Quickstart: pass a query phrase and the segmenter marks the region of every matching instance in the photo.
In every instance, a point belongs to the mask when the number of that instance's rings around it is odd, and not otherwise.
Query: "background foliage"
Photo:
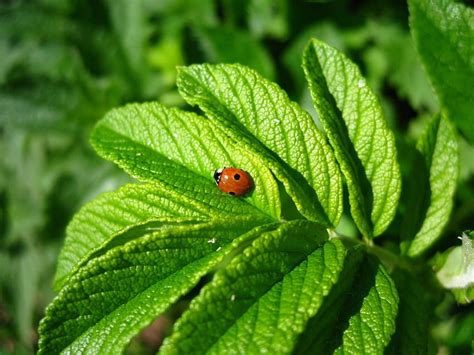
[[[391,129],[395,131],[404,184],[408,186],[413,172],[408,171],[411,160],[417,157],[410,147],[423,134],[423,128],[439,105],[424,71],[418,60],[409,29],[407,4],[399,1],[277,1],[189,0],[185,1],[117,0],[87,1],[40,0],[2,2],[0,7],[0,149],[2,158],[0,167],[0,352],[33,352],[37,341],[36,329],[45,307],[53,297],[51,289],[56,259],[64,236],[64,228],[78,208],[101,192],[115,189],[130,179],[92,152],[88,140],[93,124],[111,108],[125,103],[156,100],[166,105],[185,106],[175,87],[177,65],[205,62],[237,62],[250,66],[269,79],[277,82],[310,113],[314,112],[301,65],[302,52],[309,38],[316,37],[343,51],[358,64],[369,84],[379,96]],[[460,134],[460,176],[451,219],[432,253],[450,248],[461,231],[471,228],[474,210],[474,149]],[[469,349],[473,326],[472,305],[458,305],[452,296],[446,296],[437,303],[434,332],[437,342],[452,352]],[[403,220],[403,211],[411,208],[408,201],[380,243],[389,248]],[[130,346],[136,350],[156,346],[156,341],[147,341],[142,337]],[[352,223],[342,223],[338,228],[349,236],[356,233]],[[395,278],[411,285],[406,275],[399,275]],[[414,286],[407,288],[407,292],[418,292]]]

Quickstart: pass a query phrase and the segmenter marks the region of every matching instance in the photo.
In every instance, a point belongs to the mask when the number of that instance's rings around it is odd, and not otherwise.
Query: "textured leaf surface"
[[[209,120],[195,114],[165,107],[157,103],[147,103],[130,105],[110,111],[96,127],[91,138],[95,148],[102,156],[116,163],[130,174],[140,180],[158,183],[178,191],[200,192],[200,196],[209,195],[206,199],[214,199],[223,194],[216,187],[212,176],[216,169],[227,166],[236,166],[249,172],[254,181],[255,188],[247,197],[236,199],[232,197],[221,199],[221,204],[233,200],[238,200],[241,205],[250,204],[271,218],[279,219],[280,204],[277,186],[270,171],[258,161],[247,154],[236,141],[231,140],[210,125]]]
[[[369,268],[376,269],[374,284],[364,298],[360,310],[349,319],[349,327],[343,332],[343,341],[340,347],[334,352],[339,354],[348,353],[371,354],[382,353],[385,347],[389,342],[391,337],[395,330],[395,321],[398,310],[398,294],[394,284],[388,273],[381,264],[371,258],[368,263]]]
[[[342,195],[341,178],[330,147],[310,116],[296,104],[290,101],[286,94],[277,85],[267,81],[255,72],[241,65],[195,65],[179,69],[178,86],[181,94],[190,104],[198,105],[217,126],[260,159],[284,185],[300,212],[307,218],[319,221],[326,225],[337,225],[342,211]]]
[[[471,143],[474,143],[474,119],[473,114],[474,88],[472,84],[474,80],[474,10],[451,0],[409,0],[411,30],[418,52],[434,86],[443,106],[447,110],[449,118],[458,126]]]
[[[230,220],[179,226],[165,229],[142,228],[142,236],[115,248],[92,260],[75,274],[47,309],[46,315],[40,325],[40,353],[58,353],[62,351],[73,353],[119,353],[134,335],[165,310],[199,281],[201,277],[219,262],[233,246],[229,244],[233,239],[246,232],[248,224],[243,217]],[[259,235],[262,229],[275,227],[270,226],[257,229],[241,238],[251,238]]]
[[[212,281],[191,304],[189,309],[177,323],[174,333],[165,343],[162,353],[187,353],[191,352],[204,353],[221,353],[232,349],[240,353],[290,353],[299,334],[304,330],[307,320],[317,312],[323,300],[337,280],[344,263],[345,249],[339,241],[329,242],[318,248],[327,235],[325,230],[312,223],[298,221],[282,225],[276,230],[262,234],[224,269],[217,273]]]
[[[59,258],[56,276],[56,288],[60,288],[64,283],[71,272],[87,259],[101,246],[112,240],[137,235],[132,228],[154,222],[165,228],[167,224],[172,225],[184,219],[202,221],[214,218],[224,219],[242,215],[254,215],[256,225],[259,215],[253,207],[234,198],[229,198],[217,192],[213,194],[199,189],[198,185],[193,191],[175,191],[162,186],[151,184],[128,184],[117,191],[104,194],[83,207],[73,219],[67,229],[67,237]],[[266,216],[260,215],[260,223],[264,223]]]
[[[406,241],[402,243],[402,247],[409,256],[418,256],[433,244],[440,235],[450,216],[459,171],[458,160],[458,147],[454,130],[448,119],[442,115],[437,115],[430,123],[426,130],[417,143],[417,148],[423,157],[422,166],[418,169],[423,169],[427,172],[429,181],[414,181],[415,184],[425,184],[429,186],[428,196],[424,197],[426,201],[426,211],[417,211],[423,205],[418,198],[411,201],[416,205],[409,206],[410,212],[405,223],[409,227],[419,225],[419,229],[410,235],[410,231],[405,234]],[[420,190],[413,193],[421,193],[424,189]]]
[[[320,310],[309,322],[306,330],[300,337],[295,353],[323,353],[378,354],[383,352],[395,330],[395,323],[398,307],[398,295],[392,280],[381,264],[375,258],[365,255],[362,249],[350,250],[346,258],[344,268],[340,276],[339,281],[331,291]]]
[[[384,119],[380,105],[356,65],[336,49],[316,40],[312,40],[305,50],[303,65],[315,106],[337,158],[348,187],[352,215],[360,231],[367,237],[377,236],[383,232],[394,217],[401,188],[401,179],[396,154],[395,140]]]

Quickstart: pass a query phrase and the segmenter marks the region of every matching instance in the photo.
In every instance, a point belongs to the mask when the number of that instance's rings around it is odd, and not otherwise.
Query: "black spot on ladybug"
[[[234,177],[235,180],[239,180],[240,178],[240,174],[235,174]]]
[[[235,192],[232,191],[228,193],[231,195],[235,195]]]

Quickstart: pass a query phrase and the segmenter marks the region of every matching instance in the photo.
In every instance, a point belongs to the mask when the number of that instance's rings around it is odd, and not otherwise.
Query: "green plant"
[[[198,106],[206,116],[150,103],[129,105],[111,111],[96,125],[91,142],[100,155],[112,161],[140,182],[100,196],[82,208],[68,227],[68,235],[59,260],[56,278],[57,295],[41,324],[40,352],[120,352],[138,332],[181,299],[193,298],[162,347],[163,353],[270,350],[277,353],[300,352],[431,352],[434,345],[426,324],[434,317],[434,308],[444,293],[430,267],[427,254],[448,221],[458,173],[458,149],[456,133],[450,121],[452,113],[441,99],[442,112],[432,117],[411,153],[415,171],[409,177],[403,222],[397,225],[399,239],[384,241],[384,234],[396,215],[401,189],[401,176],[394,136],[385,122],[380,104],[356,66],[342,53],[320,41],[312,40],[304,50],[303,67],[323,132],[308,114],[278,87],[249,68],[239,65],[196,65],[179,68],[177,81],[180,93],[189,104]],[[214,169],[234,165],[251,173],[256,189],[244,199],[221,194],[211,179]],[[448,265],[448,253],[432,262],[446,274],[445,285],[457,285],[467,303],[472,299],[472,279],[464,284],[451,282],[460,274],[468,277],[472,264],[470,237],[466,234],[462,267],[456,271],[461,256]],[[362,238],[345,237],[336,229],[343,213],[343,180],[346,186],[351,216]],[[425,25],[416,22],[431,11],[416,12],[428,3],[412,0],[412,25],[416,36]],[[472,11],[458,4],[457,9],[473,19]],[[434,48],[418,48],[422,58]],[[439,10],[443,12],[445,1],[438,1]],[[443,23],[435,15],[430,23]]]

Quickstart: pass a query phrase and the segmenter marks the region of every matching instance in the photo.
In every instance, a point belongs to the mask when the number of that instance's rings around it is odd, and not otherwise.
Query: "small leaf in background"
[[[287,68],[291,73],[297,90],[297,98],[302,93],[298,92],[305,89],[305,79],[300,67],[301,55],[310,38],[317,38],[344,53],[349,53],[360,60],[364,75],[371,88],[377,93],[386,114],[388,122],[396,126],[401,117],[392,117],[387,109],[394,105],[393,110],[401,104],[391,95],[387,95],[388,87],[395,89],[399,99],[408,101],[415,110],[428,110],[433,113],[439,111],[439,105],[433,89],[419,60],[410,34],[405,27],[395,22],[383,18],[379,20],[371,19],[357,27],[341,28],[330,22],[321,22],[309,27],[299,34],[284,53],[284,62]],[[306,89],[303,97],[306,101]],[[360,51],[363,57],[358,58]]]
[[[394,138],[385,121],[378,101],[355,65],[339,51],[317,40],[312,40],[306,48],[303,58],[303,65],[318,116],[324,127],[330,143],[333,148],[348,187],[352,216],[361,233],[366,237],[370,238],[381,234],[393,219],[400,195],[401,181]]]
[[[474,91],[474,60],[473,49],[474,27],[474,10],[462,4],[449,0],[408,0],[410,15],[410,25],[412,33],[418,52],[441,102],[442,106],[446,109],[449,117],[473,145],[474,142],[474,124],[473,113]]]
[[[74,275],[47,309],[46,314],[40,325],[40,354],[66,352],[116,353],[122,351],[129,340],[199,282],[202,277],[221,262],[229,251],[235,248],[231,241],[240,236],[242,237],[234,243],[239,244],[247,239],[251,240],[267,229],[277,227],[271,225],[256,229],[246,234],[250,227],[251,216],[220,221],[180,225],[156,230],[152,227],[145,226],[137,231],[137,237],[122,245],[117,246],[94,258]]]
[[[291,353],[298,335],[304,330],[307,320],[317,312],[324,299],[338,279],[339,273],[344,263],[345,249],[340,241],[328,242],[322,245],[328,234],[322,227],[307,221],[294,221],[281,225],[278,229],[261,234],[253,243],[223,269],[216,274],[211,282],[202,289],[200,295],[192,301],[188,310],[177,323],[172,336],[166,340],[162,349],[163,353],[222,353],[232,349],[241,353],[256,351],[260,353]]]
[[[181,94],[190,104],[199,106],[216,126],[232,138],[270,169],[277,179],[281,181],[300,212],[306,217],[327,225],[337,225],[342,211],[342,188],[340,174],[331,150],[325,138],[309,115],[295,103],[290,101],[286,93],[273,83],[269,82],[254,71],[239,65],[227,65],[194,65],[180,69],[178,75],[178,86]]]
[[[251,214],[257,212],[266,215],[270,218],[279,219],[280,211],[280,204],[277,185],[269,170],[256,159],[248,154],[238,141],[230,139],[212,126],[208,119],[193,113],[165,107],[157,103],[145,103],[143,104],[134,104],[110,111],[97,125],[91,137],[92,144],[101,156],[114,162],[138,180],[162,184],[188,195],[197,195],[205,201],[216,206],[227,203],[236,208],[235,213],[244,214],[243,210]],[[220,167],[237,167],[249,172],[254,182],[254,190],[246,197],[237,199],[231,196],[227,196],[217,189],[213,176],[214,171]],[[241,206],[241,212],[237,206]],[[251,212],[253,206],[256,208]]]
[[[307,87],[304,73],[301,69],[301,54],[304,50],[308,42],[312,38],[318,38],[341,51],[345,51],[347,47],[344,38],[344,33],[332,23],[328,22],[322,22],[308,28],[293,41],[284,54],[283,61],[287,70],[291,73],[295,88],[300,91],[307,91]],[[298,96],[300,96],[302,92],[297,92]]]
[[[73,126],[76,122],[68,122],[64,119],[66,115],[74,115],[71,109],[79,109],[80,101],[78,92],[72,88],[64,85],[51,85],[44,83],[35,87],[29,87],[27,91],[23,90],[19,90],[13,93],[8,93],[0,89],[0,105],[2,109],[0,112],[0,124],[2,127],[9,126],[33,130],[44,130],[48,129],[52,130],[67,126]]]
[[[143,5],[143,0],[129,1],[119,0],[105,1],[110,13],[110,17],[117,40],[118,38],[120,49],[120,54],[117,59],[124,61],[123,65],[128,75],[128,79],[137,90],[143,90],[146,77],[149,73],[145,64],[144,49],[151,31],[147,21],[148,14]]]
[[[408,203],[408,211],[403,224],[402,236],[403,240],[401,247],[403,252],[412,257],[418,256],[428,249],[439,237],[450,216],[459,171],[457,142],[454,130],[449,121],[444,115],[437,114],[431,121],[423,134],[418,140],[417,147],[422,159],[414,168],[425,172],[424,174],[414,174],[409,184],[413,185],[410,191],[413,195]]]
[[[419,111],[428,109],[431,112],[438,112],[439,106],[436,97],[419,60],[412,40],[408,31],[402,26],[380,21],[369,21],[365,26],[368,36],[364,45],[370,45],[373,41],[373,46],[365,52],[364,59],[365,65],[367,69],[367,76],[372,88],[376,88],[383,98],[384,80],[396,89],[399,97],[408,101],[413,108]],[[383,66],[383,69],[377,73],[377,66]],[[384,60],[384,64],[380,65],[380,59]],[[396,117],[397,121],[405,117]],[[379,59],[378,64],[375,59]]]
[[[466,232],[461,236],[462,246],[453,248],[445,253],[442,257],[443,261],[442,265],[437,265],[437,278],[444,287],[452,290],[455,295],[458,302],[463,303],[468,303],[474,300],[474,259],[473,232],[469,233]]]
[[[247,7],[247,20],[250,31],[256,38],[269,37],[280,39],[286,39],[288,32],[288,23],[287,19],[288,15],[288,3],[284,0],[249,0]]]
[[[257,71],[269,80],[273,80],[275,76],[275,71],[273,62],[267,50],[254,38],[246,32],[236,30],[231,28],[221,27],[218,29],[210,27],[208,28],[201,27],[195,29],[195,35],[199,45],[205,56],[206,62],[217,63],[239,63],[247,66]]]
[[[474,331],[474,313],[470,310],[469,305],[459,307],[459,313],[450,315],[444,320],[440,322],[434,327],[433,332],[437,339],[441,343],[446,347],[449,348],[452,354],[472,354],[472,350],[474,349],[473,337]]]
[[[4,249],[0,253],[0,268],[2,275],[2,281],[11,286],[4,289],[8,292],[0,292],[1,299],[0,304],[0,309],[3,306],[13,305],[7,311],[6,315],[2,312],[1,316],[2,322],[6,322],[8,312],[13,317],[14,327],[19,338],[26,344],[32,343],[31,325],[35,314],[35,304],[37,300],[33,299],[31,295],[37,293],[41,275],[44,269],[51,271],[53,264],[53,260],[40,260],[41,253],[44,249],[34,248],[28,245],[22,245],[22,251],[8,255]],[[2,341],[0,341],[0,353],[2,349]],[[0,339],[2,338],[3,332],[0,332]],[[7,293],[11,290],[11,296]]]

